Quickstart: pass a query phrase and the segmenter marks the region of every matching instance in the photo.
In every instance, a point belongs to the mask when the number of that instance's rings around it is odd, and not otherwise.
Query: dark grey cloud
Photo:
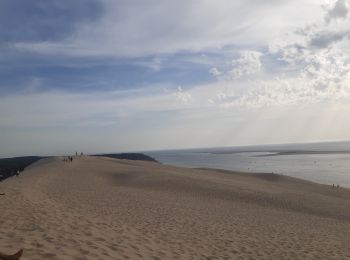
[[[326,17],[326,21],[329,22],[333,19],[344,18],[346,18],[349,12],[349,8],[348,1],[346,0],[337,0],[334,6],[328,12]]]
[[[231,0],[209,1],[187,0],[149,0],[145,1],[135,0],[100,0],[106,13],[96,22],[76,26],[76,33],[66,40],[52,40],[36,43],[20,43],[15,46],[23,52],[35,52],[43,54],[54,54],[72,56],[103,56],[126,57],[138,57],[147,55],[171,53],[186,51],[204,51],[221,48],[227,45],[253,45],[260,46],[266,44],[272,39],[278,36],[279,32],[291,25],[301,24],[305,18],[310,19],[318,14],[314,11],[315,3],[305,5],[303,14],[300,14],[300,7],[305,2],[301,0],[273,0],[269,1],[249,0]],[[280,19],[284,21],[280,23],[275,22]],[[299,19],[295,20],[297,14]]]
[[[0,42],[10,44],[14,42],[29,42],[56,41],[68,36],[73,33],[77,24],[85,22],[93,21],[99,18],[104,12],[102,2],[95,0],[32,0],[28,1],[14,0],[0,0]]]
[[[305,42],[304,41],[305,48],[315,48],[322,49],[327,48],[336,43],[349,38],[350,32],[348,24],[349,23],[348,14],[350,10],[350,0],[338,0],[333,3],[335,4],[325,8],[324,18],[323,22],[308,25],[302,28],[298,28],[295,32],[295,34],[304,38]],[[337,20],[337,22],[331,23],[332,20]]]
[[[321,48],[326,48],[332,44],[342,40],[350,33],[348,32],[323,32],[317,34],[310,39],[310,44],[312,47]]]

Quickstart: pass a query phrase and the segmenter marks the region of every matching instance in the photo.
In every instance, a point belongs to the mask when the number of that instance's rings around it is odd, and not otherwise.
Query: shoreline
[[[266,172],[255,172],[235,171],[223,169],[202,167],[196,168],[198,167],[193,167],[195,168],[189,168],[192,169],[205,170],[213,172],[218,172],[226,174],[239,175],[246,175],[252,177],[260,178],[264,179],[268,179],[272,181],[276,181],[280,178],[287,178],[292,181],[309,183],[313,185],[320,185],[326,187],[328,187],[335,190],[339,189],[348,190],[350,193],[350,187],[343,186],[335,184],[328,184],[314,181],[306,179],[295,177],[290,175],[271,172],[272,173]]]
[[[350,188],[350,177],[348,173],[350,154],[319,154],[299,155],[291,154],[284,156],[273,155],[249,154],[251,153],[218,155],[206,154],[169,152],[164,154],[150,153],[150,155],[154,157],[159,161],[167,165],[174,165],[187,168],[207,168],[252,173],[271,173],[280,174],[286,176],[290,176],[326,185],[339,185],[343,187]]]

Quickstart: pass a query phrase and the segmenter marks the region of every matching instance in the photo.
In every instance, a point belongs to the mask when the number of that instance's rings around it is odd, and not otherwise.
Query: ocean
[[[249,146],[225,147],[196,149],[176,150],[159,151],[145,152],[163,164],[194,168],[212,168],[244,172],[273,173],[281,174],[330,185],[334,184],[350,188],[350,141],[344,141],[340,142],[332,142],[273,145]]]

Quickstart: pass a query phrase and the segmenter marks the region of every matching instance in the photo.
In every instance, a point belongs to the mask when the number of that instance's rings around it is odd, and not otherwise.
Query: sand
[[[208,259],[350,259],[350,190],[334,188],[289,177],[269,174],[250,174],[204,169],[187,169],[162,165],[155,163],[83,156],[75,159],[72,163],[64,162],[59,158],[44,159],[27,168],[19,177],[10,178],[0,184],[0,191],[7,194],[0,197],[0,253],[14,253],[20,248],[24,248],[23,259]]]

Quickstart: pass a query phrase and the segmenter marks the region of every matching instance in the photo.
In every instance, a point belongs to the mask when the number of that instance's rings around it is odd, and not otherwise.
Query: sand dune
[[[27,168],[19,178],[13,177],[0,184],[0,191],[7,194],[0,197],[0,252],[14,252],[20,248],[24,248],[23,259],[208,259],[350,259],[350,191],[342,188],[338,189],[284,176],[265,174],[250,174],[204,169],[186,169],[161,165],[156,163],[91,157],[79,157],[71,163],[63,162],[61,158],[44,159]]]

